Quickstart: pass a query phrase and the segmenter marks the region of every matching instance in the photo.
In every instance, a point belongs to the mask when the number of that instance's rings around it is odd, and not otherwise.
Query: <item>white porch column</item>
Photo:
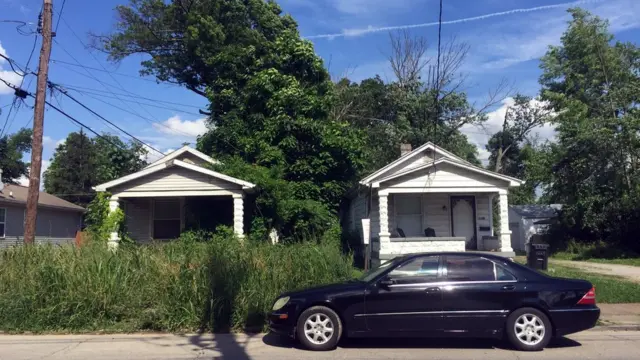
[[[388,194],[379,194],[378,200],[379,210],[379,224],[380,228],[379,237],[381,245],[386,242],[390,241],[389,223],[388,206]]]
[[[243,229],[244,221],[243,194],[233,194],[233,225],[234,233],[239,237],[243,239],[244,235]]]
[[[491,236],[495,236],[495,232],[493,218],[493,206],[494,194],[491,194],[488,196],[489,200],[489,222],[491,230]]]
[[[112,231],[109,238],[107,243],[108,247],[109,248],[113,250],[117,249],[119,244],[120,238],[119,239],[118,229],[112,229]],[[119,208],[119,199],[116,197],[111,197],[109,203],[109,210],[111,214]]]
[[[509,230],[508,207],[508,195],[506,190],[501,190],[499,193],[499,202],[500,224],[500,231],[499,236],[501,245],[500,250],[502,252],[513,252],[513,249],[511,247],[511,231]]]

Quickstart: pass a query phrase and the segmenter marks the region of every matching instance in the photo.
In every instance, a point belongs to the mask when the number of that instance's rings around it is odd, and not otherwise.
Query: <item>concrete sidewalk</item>
[[[640,283],[640,267],[627,265],[615,264],[600,263],[581,261],[559,260],[551,258],[549,260],[551,264],[555,264],[563,266],[576,268],[587,272],[611,276],[617,276],[633,282]]]
[[[598,304],[598,306],[601,310],[600,322],[602,328],[623,328],[640,329],[640,303],[631,303],[629,304]]]

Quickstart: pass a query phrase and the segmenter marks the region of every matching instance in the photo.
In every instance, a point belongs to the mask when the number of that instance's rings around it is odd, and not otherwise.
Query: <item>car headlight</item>
[[[291,298],[288,296],[285,297],[279,298],[274,304],[272,310],[275,311],[279,310],[285,306]]]

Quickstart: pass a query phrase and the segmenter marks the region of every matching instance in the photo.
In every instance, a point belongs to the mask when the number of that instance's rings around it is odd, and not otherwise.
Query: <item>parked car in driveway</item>
[[[399,256],[366,273],[356,280],[282,294],[275,302],[269,318],[271,331],[295,338],[310,350],[327,350],[335,348],[341,337],[477,337],[500,338],[506,336],[516,349],[528,351],[542,350],[554,336],[560,336],[585,330],[594,327],[600,315],[595,299],[595,289],[589,281],[550,277],[505,258],[486,254],[462,253],[425,253]]]

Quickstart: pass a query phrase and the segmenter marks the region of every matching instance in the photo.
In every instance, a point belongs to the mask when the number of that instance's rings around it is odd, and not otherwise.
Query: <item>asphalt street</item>
[[[87,359],[98,360],[134,359],[138,360],[227,359],[250,360],[349,359],[490,359],[494,360],[509,359],[554,359],[558,360],[569,359],[626,359],[640,359],[640,331],[612,331],[592,330],[556,340],[542,352],[528,353],[511,350],[504,343],[465,339],[451,340],[367,340],[347,341],[334,351],[317,353],[298,349],[295,344],[272,335],[182,335],[150,334],[138,335],[50,335],[46,336],[0,335],[0,359],[23,360],[48,359],[83,360]]]

